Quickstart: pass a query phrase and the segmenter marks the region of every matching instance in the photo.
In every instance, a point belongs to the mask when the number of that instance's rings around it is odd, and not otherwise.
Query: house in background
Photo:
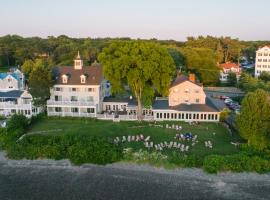
[[[41,112],[41,108],[37,107],[33,105],[32,100],[33,100],[31,94],[26,90],[25,85],[25,76],[20,70],[16,68],[10,68],[9,72],[4,73],[0,73],[0,115],[2,115],[6,117],[10,116],[13,114],[22,114],[26,116],[27,117],[31,117]]]
[[[97,113],[102,113],[103,104],[103,98],[110,95],[110,88],[108,82],[104,79],[102,71],[102,67],[99,63],[95,63],[90,66],[84,66],[83,61],[80,56],[79,52],[74,62],[74,66],[56,67],[54,73],[56,83],[51,89],[51,93],[50,98],[47,102],[47,110],[48,116],[63,116],[86,117],[96,117]]]
[[[255,70],[255,77],[261,76],[259,75],[264,71],[270,73],[270,45],[266,45],[266,46],[259,48],[256,52]]]
[[[220,71],[220,81],[223,82],[227,82],[228,80],[228,76],[230,72],[235,73],[238,81],[241,75],[241,68],[239,64],[228,62],[229,63],[224,63],[219,65]]]
[[[27,117],[31,117],[36,115],[41,112],[41,108],[37,107],[32,104],[32,97],[30,93],[28,91],[24,90],[9,90],[11,91],[0,92],[0,115],[7,117],[12,115],[13,114],[21,114],[26,116]]]
[[[159,121],[167,120],[182,121],[197,121],[214,122],[218,122],[220,117],[220,111],[213,105],[211,101],[207,98],[202,85],[195,80],[195,75],[190,73],[189,77],[182,75],[178,75],[172,84],[169,90],[169,94],[168,98],[157,98],[154,103],[152,109],[153,115],[153,119]]]
[[[4,91],[19,90],[24,90],[25,88],[25,79],[24,75],[19,69],[13,68],[8,71],[10,72],[0,73],[0,91]]]

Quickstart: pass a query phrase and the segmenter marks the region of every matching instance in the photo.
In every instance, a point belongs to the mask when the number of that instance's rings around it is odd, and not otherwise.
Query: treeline
[[[255,57],[255,52],[258,47],[270,43],[269,41],[242,41],[228,37],[224,37],[201,36],[197,37],[188,37],[186,42],[180,42],[172,40],[165,41],[156,39],[142,40],[146,42],[156,42],[162,45],[166,46],[177,67],[185,72],[191,72],[196,73],[197,77],[207,85],[215,84],[218,80],[219,74],[218,63],[229,62],[240,62],[242,57],[245,56],[249,62],[253,62]],[[132,40],[129,38],[73,38],[63,35],[56,37],[51,36],[45,39],[37,37],[26,38],[16,35],[9,35],[0,37],[0,68],[7,66],[22,66],[26,60],[46,59],[46,60],[53,65],[72,65],[74,56],[76,55],[78,50],[79,50],[84,60],[86,65],[90,64],[98,60],[98,56],[104,47],[108,47],[112,42],[118,40],[125,41]]]

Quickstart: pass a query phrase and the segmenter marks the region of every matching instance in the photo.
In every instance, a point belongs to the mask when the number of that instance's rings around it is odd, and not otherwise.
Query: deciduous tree
[[[175,71],[175,65],[173,60],[165,47],[153,42],[133,41],[118,41],[112,43],[108,48],[104,48],[102,52],[99,56],[99,60],[103,64],[103,68],[105,76],[112,84],[112,92],[118,92],[122,90],[124,85],[127,84],[136,98],[138,104],[137,115],[139,120],[142,120],[142,110],[144,103],[153,98],[155,91],[163,95],[167,94],[169,85],[170,85],[172,76]]]
[[[266,148],[270,143],[270,106],[268,93],[260,89],[259,89],[254,92],[249,92],[243,100],[240,115],[237,116],[237,125],[241,136],[248,141],[248,145],[252,146],[260,150]]]

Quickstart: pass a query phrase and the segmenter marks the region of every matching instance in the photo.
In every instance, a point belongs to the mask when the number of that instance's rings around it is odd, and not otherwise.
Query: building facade
[[[260,75],[263,71],[270,73],[270,45],[268,45],[263,47],[262,47],[257,50],[256,53],[255,70],[255,77],[261,76]]]
[[[36,115],[41,112],[41,108],[37,107],[32,104],[32,97],[30,93],[28,91],[24,90],[12,90],[10,91],[0,92],[0,115],[7,117],[12,115],[13,114],[21,114],[26,116],[27,117],[31,117]]]
[[[195,76],[192,74],[187,77],[183,75],[178,75],[172,84],[170,89],[168,98],[157,98],[154,103],[152,109],[153,115],[153,119],[157,121],[171,120],[178,121],[197,121],[214,122],[218,122],[220,117],[220,112],[205,95],[202,85],[195,80]]]
[[[153,103],[152,107],[143,109],[144,119],[149,119],[157,121],[189,121],[218,122],[220,117],[220,112],[212,103],[206,96],[202,85],[195,80],[195,75],[191,74],[189,77],[182,75],[178,75],[172,84],[170,88],[168,97],[162,98],[157,98]],[[128,116],[132,115],[136,117],[133,118],[136,119],[137,107],[137,103],[133,100],[129,98],[120,99],[114,98],[104,98],[103,108],[104,112],[112,112],[121,114],[122,113]]]
[[[220,81],[222,82],[226,82],[228,81],[228,77],[229,73],[235,73],[238,81],[241,75],[241,69],[240,65],[235,63],[230,63],[230,62],[228,63],[224,63],[219,65],[220,71]]]
[[[15,69],[5,73],[0,73],[0,91],[5,92],[5,91],[18,90],[24,90],[25,88],[25,79],[24,75],[20,70],[16,69]]]
[[[47,102],[47,112],[49,116],[62,116],[85,117],[96,117],[97,113],[102,113],[103,104],[103,98],[110,95],[110,90],[108,82],[104,78],[102,72],[102,67],[99,63],[95,63],[91,66],[83,66],[83,62],[78,51],[78,55],[74,61],[74,67],[59,67],[55,68],[54,73],[56,83],[50,90],[51,94],[50,98]]]

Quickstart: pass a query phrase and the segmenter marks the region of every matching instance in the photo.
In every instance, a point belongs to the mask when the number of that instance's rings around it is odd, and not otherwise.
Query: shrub
[[[103,164],[112,163],[118,161],[122,158],[122,149],[120,146],[116,146],[108,142],[101,138],[94,137],[92,138],[88,137],[83,140],[78,141],[72,145],[67,149],[68,153],[68,157],[73,163],[77,165],[85,163]]]
[[[15,159],[23,158],[32,159],[42,158],[61,159],[70,159],[74,164],[79,165],[84,163],[105,164],[114,162],[119,161],[122,157],[122,147],[113,145],[104,139],[95,137],[72,135],[30,135],[27,136],[17,143],[12,144],[7,148],[8,156]]]
[[[222,171],[224,166],[225,162],[224,156],[215,155],[211,155],[206,157],[205,158],[203,164],[203,166],[204,170],[210,173],[217,173],[218,171]]]
[[[9,132],[19,129],[26,130],[27,126],[28,128],[29,123],[28,119],[23,115],[14,114],[7,123],[7,128],[8,132]]]
[[[247,171],[261,173],[269,172],[270,170],[270,161],[257,156],[248,156],[245,152],[243,153],[236,154],[232,155],[222,156],[215,155],[207,156],[204,160],[203,167],[207,172],[212,173],[216,173],[219,171],[227,171],[240,172]]]

